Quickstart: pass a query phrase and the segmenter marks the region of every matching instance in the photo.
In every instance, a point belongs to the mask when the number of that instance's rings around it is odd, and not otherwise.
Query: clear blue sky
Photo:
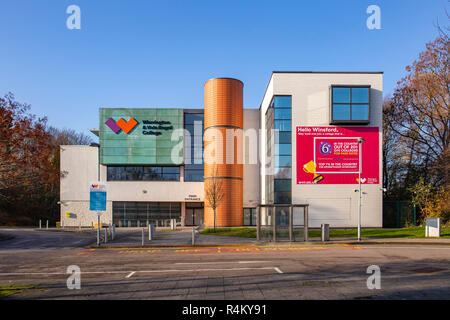
[[[32,105],[32,112],[40,116],[47,116],[50,124],[60,128],[71,128],[87,133],[87,128],[98,127],[98,107],[203,107],[203,83],[210,78],[222,76],[238,78],[244,82],[244,107],[259,107],[266,86],[272,70],[304,70],[385,71],[384,82],[385,95],[391,93],[396,83],[405,73],[404,68],[413,61],[428,42],[437,37],[438,33],[434,25],[438,19],[441,25],[448,24],[444,9],[450,10],[447,0],[418,0],[291,1],[209,0],[205,1],[45,0],[0,0],[0,96],[11,90],[18,100]],[[371,30],[366,29],[366,8],[372,4],[380,6],[382,30]],[[66,29],[66,7],[76,3],[81,9],[81,30]]]

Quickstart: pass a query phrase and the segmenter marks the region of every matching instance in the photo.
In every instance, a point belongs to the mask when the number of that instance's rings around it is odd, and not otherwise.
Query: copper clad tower
[[[204,170],[205,182],[205,195],[211,179],[217,179],[222,186],[223,197],[216,210],[216,220],[215,224],[217,227],[238,226],[243,226],[243,166],[242,162],[243,140],[243,83],[239,80],[228,78],[216,78],[205,82],[205,101],[204,114],[205,136]],[[214,213],[205,197],[205,225],[211,228],[214,224]]]

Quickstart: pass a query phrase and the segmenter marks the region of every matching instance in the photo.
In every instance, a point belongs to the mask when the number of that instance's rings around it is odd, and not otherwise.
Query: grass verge
[[[413,238],[425,238],[425,227],[410,227],[408,228],[395,228],[373,229],[362,229],[361,233],[363,238],[406,238],[404,239]],[[256,238],[256,229],[247,227],[237,227],[233,228],[216,228],[216,232],[211,228],[204,229],[201,233],[207,235],[228,236],[248,238]],[[353,238],[357,237],[357,229],[330,229],[330,238]],[[441,228],[441,238],[450,238],[450,227]],[[309,238],[316,238],[321,236],[320,230],[309,230]],[[271,233],[271,230],[266,229],[265,232]]]
[[[32,289],[36,287],[33,285],[9,285],[7,286],[0,286],[0,298],[2,298],[10,296],[21,292],[27,289]]]

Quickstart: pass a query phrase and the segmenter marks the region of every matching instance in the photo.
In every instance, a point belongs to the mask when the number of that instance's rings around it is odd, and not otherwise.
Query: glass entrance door
[[[197,226],[202,224],[203,222],[203,208],[186,208],[185,215],[185,225],[188,226]]]

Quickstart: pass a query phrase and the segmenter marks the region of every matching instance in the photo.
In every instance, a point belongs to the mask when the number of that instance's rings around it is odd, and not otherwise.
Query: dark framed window
[[[243,208],[243,225],[246,226],[255,226],[256,224],[256,208]]]
[[[185,112],[184,117],[184,127],[190,133],[185,135],[185,155],[184,160],[185,164],[184,171],[184,181],[195,182],[200,182],[204,181],[204,162],[203,158],[204,142],[203,138],[204,132],[204,113],[191,113]]]
[[[180,166],[107,166],[107,181],[180,181]]]
[[[152,223],[158,226],[169,226],[169,219],[176,219],[177,222],[181,223],[181,202],[121,202],[113,201],[112,205],[113,215],[113,222],[119,227],[145,227]]]
[[[267,147],[267,151],[270,156],[270,162],[274,164],[274,173],[266,176],[266,198],[268,202],[272,202],[276,204],[291,204],[292,153],[292,138],[291,134],[292,128],[292,96],[274,96],[266,113]],[[274,130],[273,138],[270,132]]]
[[[330,124],[355,123],[364,124],[368,124],[370,120],[369,116],[370,112],[370,86],[349,86],[332,85],[331,90]]]

